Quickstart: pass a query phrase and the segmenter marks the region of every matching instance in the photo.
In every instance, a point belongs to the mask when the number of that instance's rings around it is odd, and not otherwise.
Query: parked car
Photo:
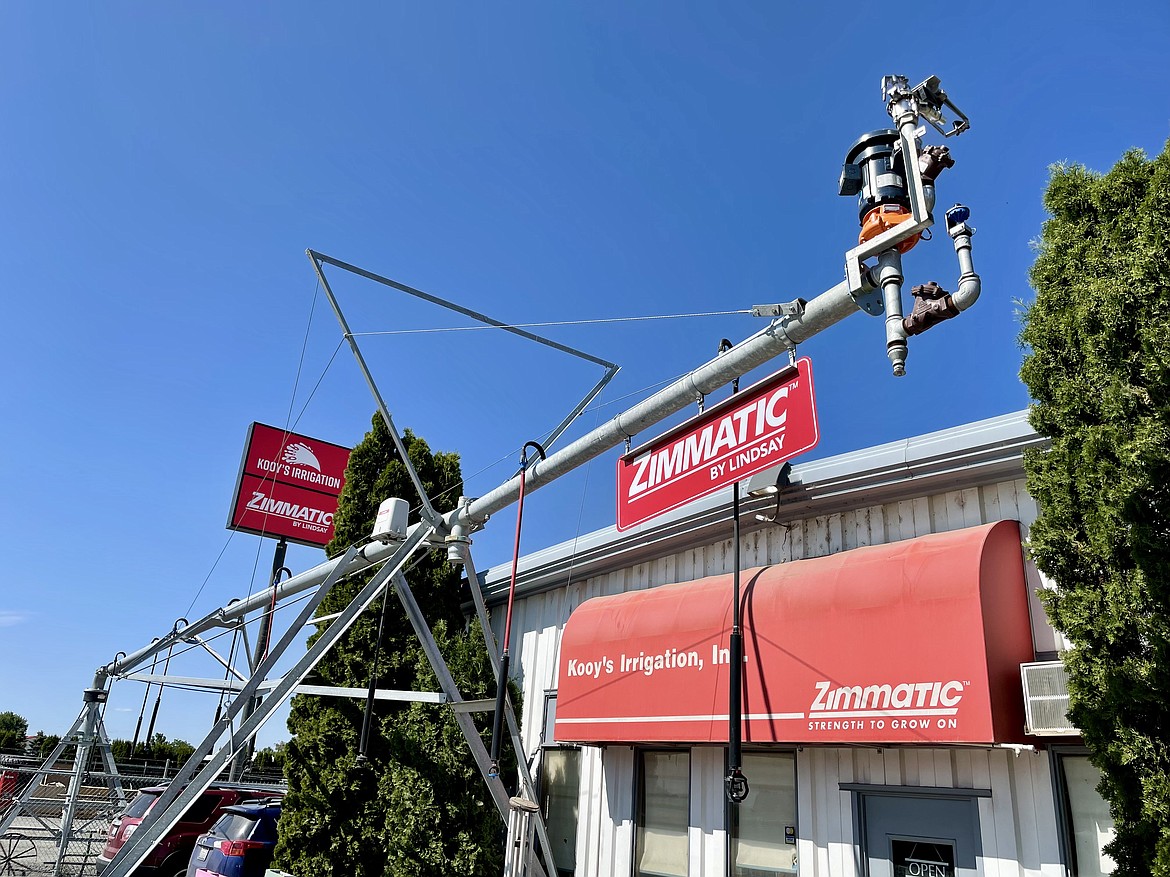
[[[209,832],[198,838],[186,873],[187,877],[263,877],[272,860],[277,838],[277,824],[281,811],[281,803],[277,800],[244,805],[228,806]]]
[[[183,816],[149,853],[135,873],[144,877],[184,877],[197,838],[208,831],[229,806],[279,797],[284,793],[280,789],[217,784],[207,790],[189,806]],[[142,789],[110,826],[105,846],[97,859],[97,873],[101,873],[136,830],[165,789],[165,784]]]

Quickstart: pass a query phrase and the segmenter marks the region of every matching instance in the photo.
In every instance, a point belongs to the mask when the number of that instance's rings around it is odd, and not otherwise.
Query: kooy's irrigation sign
[[[811,450],[819,439],[810,359],[804,357],[795,364],[763,380],[620,458],[617,467],[617,530],[626,529]]]
[[[228,528],[315,546],[324,546],[333,538],[334,519],[350,453],[348,448],[258,423],[250,425]]]

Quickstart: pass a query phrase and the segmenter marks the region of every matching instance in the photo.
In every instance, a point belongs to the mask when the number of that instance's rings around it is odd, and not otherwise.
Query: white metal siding
[[[592,747],[583,747],[577,846],[577,876],[582,877],[610,877],[632,874],[634,785],[635,779],[634,751],[627,747],[610,747],[605,751]]]
[[[979,797],[983,873],[989,877],[1063,877],[1048,758],[1042,753],[980,748],[962,749],[927,749],[900,747],[881,749],[839,749],[806,747],[798,752],[799,799],[799,856],[801,877],[854,877],[858,872],[852,794],[839,790],[839,783],[930,787],[991,789],[992,797]]]

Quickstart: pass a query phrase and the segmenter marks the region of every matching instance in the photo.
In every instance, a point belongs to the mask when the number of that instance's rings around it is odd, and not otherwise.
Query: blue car
[[[187,877],[263,877],[272,860],[277,838],[277,824],[281,811],[280,801],[261,801],[249,804],[228,806],[208,833],[200,836],[196,842],[186,873]]]

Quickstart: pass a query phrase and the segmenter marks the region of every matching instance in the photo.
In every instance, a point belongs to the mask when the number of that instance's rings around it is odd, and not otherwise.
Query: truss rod
[[[768,326],[570,444],[528,468],[525,491],[535,490],[606,452],[726,384],[786,352],[860,309],[853,296],[874,288],[863,275],[861,290],[852,290],[846,280],[792,310],[796,311],[771,321]],[[107,676],[121,676],[175,644],[209,629],[227,626],[252,611],[268,607],[273,595],[268,591],[231,603],[135,652],[98,669],[94,686],[103,687]],[[436,525],[438,543],[454,527],[469,530],[477,528],[491,515],[507,507],[518,498],[519,478],[514,477],[487,494],[443,515]],[[336,557],[280,583],[275,590],[278,601],[321,584],[341,561]],[[347,576],[368,569],[393,555],[398,545],[373,542],[360,548],[341,574]],[[412,529],[430,524],[414,524]]]

